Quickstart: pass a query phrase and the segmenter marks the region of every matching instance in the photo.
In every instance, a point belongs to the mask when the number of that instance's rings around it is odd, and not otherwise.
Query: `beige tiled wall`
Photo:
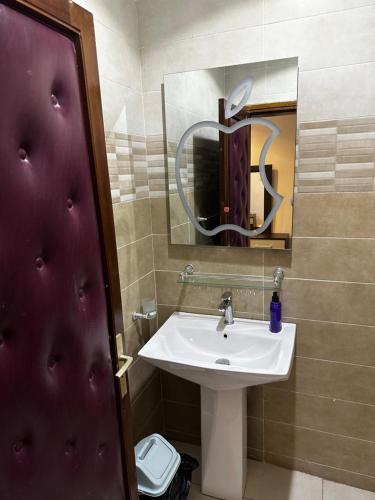
[[[287,382],[250,389],[248,399],[249,456],[375,491],[375,428],[373,423],[375,407],[375,307],[375,277],[373,259],[375,240],[374,144],[375,90],[373,83],[375,75],[375,6],[373,0],[359,0],[303,2],[296,0],[212,1],[139,0],[142,75],[145,109],[152,111],[145,115],[146,136],[160,141],[163,131],[161,84],[165,73],[280,58],[299,56],[298,124],[299,128],[293,247],[292,252],[174,246],[168,244],[168,210],[162,187],[164,175],[159,163],[159,187],[151,195],[151,206],[155,277],[160,325],[176,309],[216,314],[221,289],[190,288],[176,284],[177,275],[187,262],[192,262],[197,270],[223,273],[268,275],[277,264],[286,269],[282,298],[285,319],[297,323],[296,360],[291,378]],[[199,443],[199,387],[162,372],[162,397],[167,437]],[[270,293],[233,290],[236,315],[267,319]]]
[[[142,300],[147,299],[156,300],[151,208],[150,197],[146,197],[122,203],[115,203],[113,207],[117,244],[124,324],[124,342],[126,353],[134,357],[135,361],[129,370],[130,391],[134,415],[134,433],[136,441],[153,431],[163,432],[164,428],[161,395],[160,372],[138,358],[138,351],[156,330],[157,326],[157,320],[148,321],[144,320],[133,321],[132,315],[134,311],[142,312]]]
[[[298,192],[306,192],[375,191],[375,117],[370,116],[363,118],[354,118],[342,120],[332,120],[299,124],[298,145],[298,157],[296,179],[297,188]]]
[[[375,491],[375,364],[374,360],[375,344],[375,268],[373,262],[375,236],[374,147],[375,87],[375,6],[373,0],[340,0],[307,2],[298,0],[215,0],[211,1],[133,0],[79,1],[94,12],[104,114],[107,138],[124,311],[126,349],[133,354],[175,309],[216,313],[220,289],[189,289],[176,284],[177,273],[190,261],[199,271],[267,275],[278,264],[287,270],[282,297],[285,319],[297,322],[296,360],[291,378],[286,382],[248,390],[248,455]],[[293,252],[169,246],[161,87],[164,73],[295,56],[299,56],[299,135]],[[158,371],[137,358],[130,372],[136,439],[148,433],[165,429],[168,437],[194,442],[200,441],[199,387]],[[242,317],[267,318],[269,293],[234,290],[235,312]],[[159,321],[148,324],[131,322],[131,312],[139,308],[143,297],[157,297]]]

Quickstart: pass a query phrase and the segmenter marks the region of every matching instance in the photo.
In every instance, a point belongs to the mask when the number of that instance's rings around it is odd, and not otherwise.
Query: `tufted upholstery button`
[[[27,152],[25,148],[21,147],[18,152],[19,154],[19,156],[22,161],[26,161],[27,159]]]
[[[61,355],[57,354],[50,356],[48,363],[48,368],[52,369],[59,363],[60,363],[62,358]]]
[[[25,436],[24,438],[19,439],[14,442],[13,446],[13,450],[15,454],[19,454],[24,451],[29,446],[31,441],[29,436]]]
[[[68,198],[67,201],[67,206],[70,210],[73,206],[73,200],[70,198]]]
[[[80,299],[83,299],[85,295],[85,292],[83,287],[81,287],[78,292],[78,295]]]
[[[64,452],[66,456],[70,455],[75,452],[76,446],[77,444],[75,439],[68,439],[65,444],[65,447]]]
[[[58,99],[55,94],[55,93],[52,92],[51,96],[51,100],[52,104],[55,108],[59,108],[60,106]]]
[[[14,452],[18,454],[19,453],[21,452],[24,446],[24,442],[21,440],[20,440],[15,443],[14,442],[13,448]]]
[[[40,269],[42,268],[44,264],[44,259],[43,261],[42,257],[37,257],[35,261],[36,265],[37,268]]]
[[[103,457],[105,453],[107,447],[105,443],[101,443],[100,445],[99,443],[98,450],[98,455],[99,457]]]

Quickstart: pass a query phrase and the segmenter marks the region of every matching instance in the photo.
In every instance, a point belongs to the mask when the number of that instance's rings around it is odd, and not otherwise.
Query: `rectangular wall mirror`
[[[284,59],[170,74],[164,76],[164,97],[168,168],[170,227],[170,240],[172,244],[231,246],[253,248],[290,249],[292,232],[294,175],[296,147],[296,127],[298,62],[297,58]]]

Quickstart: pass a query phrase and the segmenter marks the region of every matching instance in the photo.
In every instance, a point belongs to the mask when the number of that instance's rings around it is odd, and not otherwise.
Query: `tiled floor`
[[[249,460],[248,463],[248,475],[244,498],[247,500],[375,500],[375,493],[332,482],[310,475],[296,471],[293,471],[272,465]],[[200,493],[200,485],[201,479],[200,470],[194,471],[192,488],[189,496],[189,500],[218,500]],[[174,445],[178,451],[188,453],[200,460],[200,451],[199,447],[183,443],[173,442]]]

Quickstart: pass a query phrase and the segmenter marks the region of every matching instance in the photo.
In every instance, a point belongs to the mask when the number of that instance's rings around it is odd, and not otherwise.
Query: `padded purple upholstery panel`
[[[230,210],[230,223],[235,224],[244,228],[248,228],[248,222],[249,186],[249,131],[248,127],[244,127],[229,136],[229,156]],[[230,246],[248,246],[248,238],[235,231],[230,231]],[[229,124],[230,126],[238,122],[234,119],[230,119]]]
[[[75,48],[68,38],[0,3],[0,342],[0,500],[119,500],[124,498],[112,368],[109,349],[106,299],[99,239],[90,169],[89,151],[83,120]]]

